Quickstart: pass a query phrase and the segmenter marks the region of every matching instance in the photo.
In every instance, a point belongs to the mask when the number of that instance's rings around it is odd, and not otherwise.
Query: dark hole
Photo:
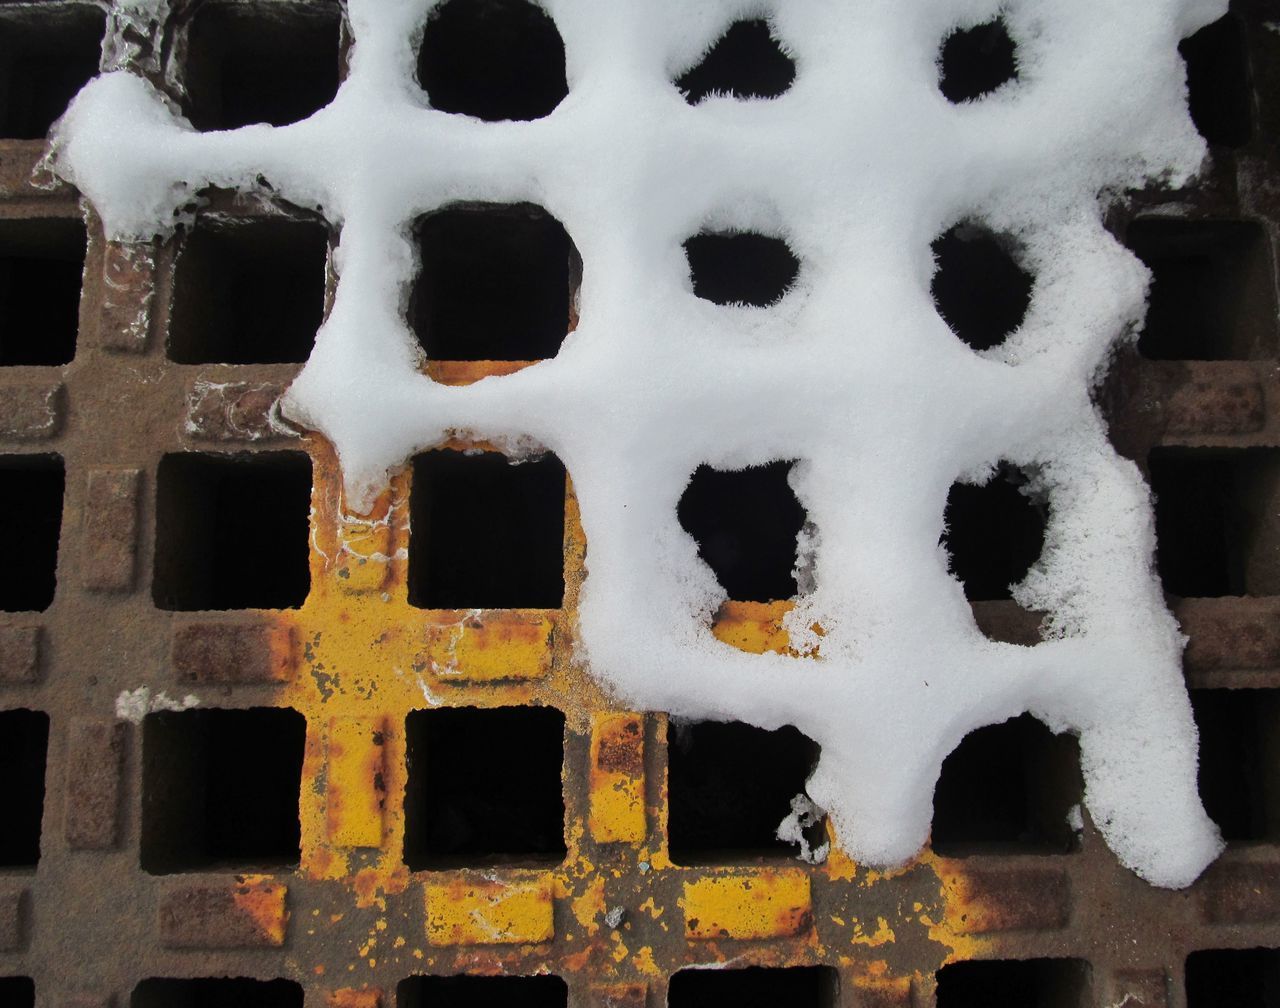
[[[981,486],[957,483],[951,486],[944,515],[945,529],[941,539],[951,558],[951,570],[964,586],[966,597],[973,601],[1003,600],[1011,598],[1010,585],[1020,582],[1042,551],[1049,507],[1022,492],[1028,481],[1021,471],[1007,464],[1001,464],[990,481]]]
[[[997,345],[1023,323],[1031,298],[1033,278],[1020,267],[1010,252],[1010,243],[974,224],[960,224],[950,229],[933,242],[932,250],[937,262],[930,289],[938,312],[956,335],[975,351],[982,351]]]
[[[260,219],[219,224],[200,223],[185,239],[175,265],[173,305],[169,328],[168,352],[171,359],[182,364],[226,363],[243,364],[306,362],[323,316],[329,233],[322,224],[278,219]]]
[[[1207,812],[1221,828],[1224,839],[1231,841],[1273,841],[1280,838],[1280,690],[1244,689],[1196,689],[1189,692],[1200,737],[1198,788]]]
[[[446,708],[411,712],[406,719],[408,773],[405,820],[405,863],[413,870],[518,862],[559,863],[565,854],[562,782],[564,715],[554,708],[526,706],[488,709]]]
[[[48,218],[0,221],[0,365],[62,365],[70,362],[74,356],[78,331],[81,284],[86,250],[85,227],[81,221]]]
[[[242,710],[207,708],[149,713],[143,723],[143,790],[141,836],[141,868],[152,874],[225,869],[280,868],[298,864],[300,856],[299,794],[306,729],[305,717],[291,708],[259,707]]]
[[[1229,13],[1180,43],[1179,50],[1186,62],[1190,114],[1197,129],[1209,143],[1231,147],[1240,146],[1248,142],[1252,135],[1251,106],[1252,98],[1250,76],[1243,35],[1238,19]]]
[[[40,611],[47,609],[54,599],[63,504],[64,472],[62,460],[54,456],[0,456],[0,502],[12,528],[22,532],[11,537],[6,548],[6,575],[0,579],[0,608],[7,612]]]
[[[1090,974],[1088,963],[1082,960],[1062,959],[962,961],[945,966],[937,972],[937,1008],[1080,1008],[1087,1003]]]
[[[564,45],[552,18],[539,7],[524,0],[449,0],[430,14],[418,58],[418,78],[433,108],[490,121],[538,119],[551,113],[567,94]]]
[[[779,301],[788,291],[798,275],[799,262],[783,239],[750,232],[727,232],[723,233],[701,233],[686,240],[683,245],[690,268],[694,292],[697,297],[722,305],[739,304],[764,307]]]
[[[37,711],[18,709],[0,712],[0,781],[4,781],[5,827],[0,832],[0,867],[33,867],[39,862],[45,782],[46,755],[49,729],[49,715]],[[6,1004],[1,996],[0,1004]]]
[[[338,89],[341,12],[338,2],[257,4],[216,1],[200,5],[190,27],[186,65],[187,112],[193,125],[201,131],[232,129],[256,123],[284,126],[304,119],[332,101]]]
[[[790,724],[772,732],[739,722],[684,722],[672,719],[668,729],[669,769],[669,841],[672,860],[679,864],[710,864],[724,858],[747,859],[795,855],[795,847],[776,838],[778,825],[791,811],[791,800],[802,793],[820,755],[820,746]]]
[[[837,1001],[839,983],[837,970],[829,967],[751,967],[724,969],[687,969],[676,972],[670,979],[667,1008],[704,1008],[711,1005],[731,1005],[735,1008],[775,1008],[782,1005],[791,1008],[833,1008]]]
[[[1067,818],[1072,807],[1082,800],[1083,786],[1080,770],[1078,741],[1071,735],[1056,735],[1028,713],[1013,719],[970,732],[944,762],[934,796],[932,848],[942,856],[964,856],[980,853],[1067,853],[1077,848],[1077,835]]]
[[[31,978],[24,977],[1,977],[0,982],[0,1004],[7,1008],[34,1008],[35,1002],[34,984]]]
[[[457,975],[453,976],[414,976],[401,981],[396,990],[396,1008],[564,1008],[567,1004],[567,986],[561,978],[554,976],[495,976]]]
[[[1187,956],[1185,963],[1186,1008],[1277,1008],[1280,1004],[1280,950],[1264,948],[1196,951]]]
[[[170,454],[161,459],[157,476],[157,523],[153,597],[158,608],[179,611],[253,608],[280,609],[301,606],[310,586],[309,559],[310,461],[303,452],[245,455]]]
[[[971,28],[956,30],[946,37],[941,47],[939,88],[946,99],[955,104],[979,98],[994,91],[1007,82],[1017,78],[1017,62],[1016,47],[1003,20],[999,18]]]
[[[510,608],[559,608],[564,598],[563,556],[565,471],[558,459],[551,455],[515,464],[496,452],[470,455],[454,451],[432,451],[414,459],[409,558],[409,600],[412,606],[433,609]]]
[[[1141,219],[1129,226],[1126,243],[1153,272],[1146,323],[1138,344],[1140,352],[1149,359],[1176,360],[1264,359],[1277,355],[1277,307],[1269,242],[1262,226],[1253,221],[1200,221]]]
[[[38,139],[44,137],[78,91],[98,73],[101,43],[105,25],[105,13],[93,5],[63,5],[43,4],[37,14],[18,8],[6,10],[0,20],[0,136],[18,139]]]
[[[530,204],[502,205],[455,206],[421,218],[416,231],[422,264],[410,305],[410,321],[428,358],[436,360],[536,360],[555,357],[570,326],[571,302],[581,271],[577,251],[562,225],[539,207]]]
[[[304,1001],[302,988],[297,983],[281,979],[266,981],[243,978],[213,978],[181,979],[155,978],[143,980],[134,989],[131,1000],[131,1008],[302,1008]]]
[[[676,83],[690,105],[696,104],[711,95],[726,94],[741,99],[778,97],[789,89],[795,77],[795,64],[782,50],[764,19],[734,22],[714,44],[698,64],[677,79]]]
[[[1280,453],[1266,449],[1221,452],[1158,448],[1150,454],[1150,481],[1155,500],[1157,564],[1166,592],[1179,597],[1209,597],[1276,594],[1280,589]]]
[[[739,601],[766,601],[793,598],[796,594],[797,537],[806,520],[806,514],[787,481],[792,461],[780,461],[736,471],[718,470],[702,464],[695,471],[677,506],[679,524],[698,542],[699,554],[712,570],[729,598]]]

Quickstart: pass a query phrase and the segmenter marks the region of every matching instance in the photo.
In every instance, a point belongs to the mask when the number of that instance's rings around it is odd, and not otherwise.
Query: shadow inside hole
[[[57,566],[63,511],[65,473],[62,458],[50,455],[29,456],[5,455],[0,458],[0,505],[13,528],[21,530],[21,534],[12,536],[6,547],[6,572],[0,583],[0,610],[7,612],[33,612],[46,610],[54,601],[57,578]]]
[[[756,307],[765,307],[780,301],[794,283],[799,271],[799,261],[783,239],[752,232],[699,233],[687,239],[683,245],[690,268],[694,293],[699,298],[721,305],[741,304]]]
[[[577,250],[562,224],[540,207],[530,204],[469,204],[446,208],[421,218],[414,231],[422,263],[409,305],[410,322],[427,357],[432,360],[537,360],[555,357],[573,323],[573,301],[582,273]]]
[[[396,988],[395,1008],[564,1008],[568,1002],[567,984],[560,977],[549,975],[525,976],[482,976],[476,975],[420,976],[403,979]]]
[[[302,1008],[304,1001],[303,990],[296,982],[280,979],[263,981],[245,978],[218,977],[189,979],[151,978],[143,980],[135,987],[130,1002],[131,1008]]]
[[[69,219],[44,218],[40,219],[12,219],[0,222],[0,366],[30,365],[45,366],[68,364],[75,356],[78,332],[81,286],[86,250],[86,234],[83,222]]]
[[[1227,14],[1180,42],[1179,51],[1186,62],[1189,110],[1194,124],[1205,140],[1214,145],[1236,148],[1247,143],[1252,137],[1252,91],[1247,51],[1239,19],[1235,14]]]
[[[1189,694],[1199,735],[1199,793],[1209,816],[1218,824],[1227,842],[1273,842],[1280,838],[1280,689],[1192,689]]]
[[[1017,61],[1016,46],[1002,17],[971,28],[954,30],[942,43],[939,58],[939,88],[946,99],[955,104],[980,98],[994,91],[1007,82],[1017,78]]]
[[[0,9],[0,137],[19,139],[43,139],[53,124],[65,111],[72,98],[98,71],[105,21],[104,10],[92,4],[45,4],[33,5],[6,5]]]
[[[795,78],[795,63],[784,53],[764,18],[733,23],[696,65],[681,76],[675,82],[689,104],[693,105],[712,95],[725,94],[740,99],[779,97],[789,89]]]
[[[507,120],[530,121],[550,114],[567,94],[564,45],[554,21],[544,10],[525,0],[449,0],[430,13],[418,57],[418,79],[433,107],[444,112],[462,114],[493,122]]]
[[[718,863],[724,859],[741,860],[795,856],[797,847],[776,838],[777,827],[791,811],[791,799],[804,793],[806,781],[818,762],[821,747],[790,724],[772,732],[740,722],[687,722],[671,719],[667,737],[669,760],[669,839],[672,861],[688,865]]]
[[[677,517],[683,529],[697,541],[699,553],[731,600],[768,602],[796,596],[797,537],[806,520],[806,514],[787,481],[793,461],[780,461],[736,471],[717,470],[703,464],[695,471],[677,506]]]
[[[1280,1004],[1280,950],[1271,948],[1198,950],[1189,954],[1185,961],[1186,1008],[1277,1008]]]
[[[1010,242],[977,225],[965,223],[951,228],[933,242],[932,249],[936,264],[931,285],[931,293],[939,314],[956,335],[975,351],[984,351],[999,344],[1023,322],[1031,300],[1033,279],[1017,262],[1012,254]]]
[[[989,601],[1011,599],[1010,586],[1022,580],[1042,552],[1049,513],[1048,505],[1022,492],[1028,481],[1024,473],[1007,463],[1002,463],[988,482],[980,487],[956,482],[950,490],[944,515],[945,529],[941,539],[951,558],[951,572],[963,583],[966,597],[971,601]]]
[[[1091,972],[1087,961],[1070,959],[971,960],[952,963],[937,971],[937,1008],[1082,1008],[1089,1003]]]
[[[25,709],[0,711],[0,780],[5,781],[5,827],[0,832],[0,868],[26,868],[36,866],[39,861],[44,797],[49,718],[46,713]]]
[[[8,1008],[34,1008],[35,1002],[35,990],[33,981],[30,977],[12,976],[0,977],[0,1004]]]
[[[945,857],[1014,853],[1067,854],[1079,846],[1076,831],[1068,821],[1069,811],[1083,799],[1078,740],[1069,734],[1056,735],[1028,713],[1015,718],[970,732],[944,762],[934,796],[934,813],[931,844],[935,852]]]
[[[760,967],[680,970],[671,977],[667,1002],[668,1008],[705,1008],[712,1005],[730,1005],[734,1008],[775,1008],[780,1005],[789,1008],[833,1008],[838,1003],[839,975],[835,968],[818,966]]]

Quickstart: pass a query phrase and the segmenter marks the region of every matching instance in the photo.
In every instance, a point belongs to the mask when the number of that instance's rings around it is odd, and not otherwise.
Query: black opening
[[[62,365],[70,362],[75,354],[79,320],[80,295],[86,248],[86,234],[83,222],[67,219],[32,219],[0,221],[0,366],[23,365]]]
[[[679,864],[710,864],[728,857],[736,860],[794,855],[796,848],[776,837],[777,827],[791,811],[791,800],[805,791],[805,785],[818,760],[821,747],[790,724],[772,732],[739,722],[683,722],[672,718],[668,726],[669,774],[669,843],[672,860]]]
[[[1197,129],[1210,144],[1234,147],[1247,143],[1252,135],[1252,94],[1247,54],[1240,22],[1235,15],[1227,14],[1180,43],[1179,50],[1186,63],[1190,115]]]
[[[145,872],[156,874],[223,869],[272,869],[296,865],[300,857],[299,797],[306,725],[304,716],[289,708],[259,707],[242,710],[207,708],[149,713],[143,722],[143,787],[140,862]]]
[[[725,232],[721,233],[701,233],[688,238],[683,245],[690,268],[694,293],[697,297],[721,305],[738,304],[763,307],[776,303],[787,293],[798,275],[799,262],[784,240],[752,232]]]
[[[1185,964],[1186,1008],[1278,1008],[1280,1004],[1280,950],[1264,948],[1195,951],[1188,955]]]
[[[169,358],[181,364],[227,363],[240,364],[306,362],[323,316],[328,246],[328,230],[319,223],[272,218],[218,223],[202,222],[186,237],[176,262],[168,344]]]
[[[1077,847],[1077,830],[1068,820],[1072,807],[1081,803],[1083,791],[1077,738],[1069,735],[1056,735],[1030,714],[971,731],[945,761],[935,789],[932,848],[942,856],[965,856],[978,853],[1068,853]]]
[[[1015,467],[1002,463],[992,478],[982,486],[956,483],[950,489],[944,514],[945,528],[941,540],[950,555],[952,573],[963,583],[966,597],[972,601],[1002,600],[1011,598],[1010,585],[1021,581],[1041,553],[1048,519],[1048,504],[1022,492],[1027,485],[1027,476]]]
[[[539,206],[484,204],[449,207],[422,218],[415,229],[422,264],[410,304],[410,321],[428,358],[436,360],[535,360],[554,357],[571,325],[571,302],[582,271],[577,251],[563,226]]]
[[[54,599],[65,480],[62,460],[55,456],[0,456],[0,503],[13,528],[21,533],[11,536],[6,548],[6,574],[0,581],[0,608],[7,612],[40,611],[47,609]]]
[[[50,718],[45,713],[26,709],[0,711],[0,781],[4,781],[5,810],[5,827],[0,832],[0,867],[33,867],[39,862],[45,782],[46,757]],[[6,1003],[0,996],[0,1004]]]
[[[517,464],[496,453],[469,454],[444,450],[425,453],[414,458],[408,581],[410,605],[431,609],[512,608],[557,608],[562,604],[564,588],[563,560],[565,469],[551,454]]]
[[[1178,597],[1209,597],[1276,594],[1280,588],[1280,522],[1276,518],[1280,505],[1280,453],[1267,449],[1231,451],[1172,449],[1154,449],[1150,456],[1150,480],[1155,499],[1158,569],[1166,591]]]
[[[711,47],[698,64],[677,79],[676,84],[689,104],[696,104],[709,96],[722,94],[741,99],[778,97],[789,89],[795,77],[795,66],[773,36],[768,22],[763,19],[734,22]]]
[[[1089,965],[1086,961],[1069,959],[963,961],[947,965],[937,972],[937,1008],[1080,1008],[1088,1003]]]
[[[0,137],[19,139],[43,139],[54,122],[61,116],[76,93],[97,74],[106,15],[94,5],[41,5],[39,10],[7,9],[0,18]]]
[[[525,0],[448,0],[430,14],[418,58],[418,78],[433,108],[490,121],[538,119],[551,113],[567,94],[564,45],[554,22],[543,9]]]
[[[135,987],[131,999],[131,1008],[302,1008],[304,1001],[302,987],[294,982],[281,979],[267,981],[232,977],[187,979],[154,978],[143,980]]]
[[[157,477],[156,543],[153,597],[158,608],[178,611],[253,608],[279,609],[301,606],[310,587],[308,540],[312,467],[304,453],[279,453],[248,455],[181,454],[166,455],[160,462]]]
[[[396,992],[396,1008],[564,1008],[567,1004],[567,984],[558,976],[495,976],[458,975],[454,976],[413,976],[399,982]]]
[[[1265,359],[1277,356],[1277,312],[1270,246],[1264,227],[1253,221],[1195,221],[1141,218],[1128,227],[1127,244],[1152,271],[1153,277],[1145,326],[1137,346],[1148,359],[1175,360]]]
[[[192,124],[201,131],[232,129],[258,122],[282,127],[306,118],[332,101],[338,89],[341,12],[339,2],[250,4],[210,0],[199,7],[190,28],[186,66],[187,113]]]
[[[839,983],[837,970],[829,967],[750,967],[727,969],[687,969],[676,972],[671,978],[668,991],[667,1008],[703,1008],[710,1005],[731,1005],[735,1008],[775,1008],[782,1005],[791,1008],[833,1008],[837,1002]]]
[[[792,461],[780,461],[736,471],[718,470],[702,464],[695,471],[677,506],[677,517],[683,529],[697,540],[700,556],[712,570],[729,598],[739,601],[766,601],[793,598],[796,594],[797,537],[806,520],[806,514],[787,481]]]
[[[954,104],[976,99],[994,91],[1007,82],[1017,78],[1017,49],[1002,17],[970,28],[954,30],[942,43],[939,58],[939,88],[946,99]]]
[[[974,224],[965,223],[952,227],[931,244],[936,266],[931,285],[932,296],[939,314],[957,336],[975,351],[982,351],[997,345],[1022,324],[1030,303],[1033,278],[1020,267],[1012,253],[1012,242]]]
[[[1198,782],[1201,798],[1210,817],[1220,826],[1224,840],[1242,842],[1273,841],[1280,838],[1280,690],[1248,689],[1194,689],[1189,694],[1200,737]]]
[[[32,978],[22,977],[0,977],[0,1004],[7,1008],[34,1008],[35,1003],[34,984]]]
[[[408,777],[405,806],[405,863],[413,870],[518,862],[559,863],[565,854],[562,776],[565,715],[553,708],[524,706],[483,709],[467,707],[413,711],[406,719]]]

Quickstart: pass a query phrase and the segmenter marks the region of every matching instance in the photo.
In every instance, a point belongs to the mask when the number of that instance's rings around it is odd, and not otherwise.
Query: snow
[[[546,0],[565,42],[570,95],[541,121],[487,123],[430,109],[413,76],[428,0],[349,0],[355,45],[349,76],[331,105],[297,125],[197,134],[149,83],[126,72],[106,73],[81,92],[56,132],[51,164],[89,198],[115,238],[149,238],[190,217],[197,192],[210,185],[252,190],[263,177],[280,197],[321,211],[340,232],[337,297],[308,364],[282,400],[286,417],[323,433],[338,447],[351,511],[368,506],[392,469],[455,429],[515,447],[535,443],[555,452],[571,472],[590,546],[578,631],[590,669],[624,703],[693,718],[737,718],[769,729],[791,722],[823,746],[808,792],[832,816],[842,847],[877,866],[904,862],[926,842],[939,764],[968,731],[1029,711],[1055,730],[1079,734],[1089,816],[1123,863],[1158,886],[1188,885],[1222,846],[1196,795],[1196,734],[1180,673],[1181,636],[1151,571],[1154,539],[1149,493],[1136,468],[1111,450],[1090,394],[1118,340],[1131,339],[1142,317],[1147,273],[1101,226],[1102,195],[1159,180],[1180,185],[1198,171],[1206,152],[1188,117],[1179,39],[1225,12],[1225,0],[865,0]],[[584,260],[580,323],[555,359],[465,388],[428,380],[403,312],[416,265],[409,227],[423,212],[457,200],[540,203],[566,226]],[[741,653],[714,640],[708,625],[724,595],[676,520],[676,503],[698,464],[730,468],[797,458],[790,480],[814,527],[806,536],[812,582],[789,623],[801,641],[814,621],[825,629],[819,659]],[[939,543],[947,490],[956,479],[980,481],[1002,460],[1030,472],[1052,506],[1045,552],[1014,596],[1027,608],[1048,611],[1045,641],[1030,648],[992,642],[980,633]],[[965,219],[1012,236],[1036,280],[1027,320],[1002,345],[975,355],[948,330],[929,299],[932,239]],[[700,229],[755,229],[785,238],[802,263],[794,289],[769,308],[717,307],[694,298],[681,243]],[[689,107],[672,83],[733,20],[763,15],[798,66],[793,87],[772,101],[713,97]],[[981,100],[952,106],[938,93],[936,58],[942,38],[1000,14],[1018,45],[1018,78]]]
[[[134,724],[141,724],[148,714],[157,711],[183,711],[199,706],[200,700],[195,694],[188,694],[180,700],[170,698],[164,690],[153,693],[150,687],[144,685],[131,690],[123,690],[117,697],[115,703],[115,714],[118,719],[128,721]]]

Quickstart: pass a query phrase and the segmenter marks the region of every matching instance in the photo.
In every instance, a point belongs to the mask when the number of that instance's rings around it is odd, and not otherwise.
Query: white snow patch
[[[328,436],[341,456],[349,510],[365,510],[394,467],[459,430],[508,446],[542,445],[557,454],[572,475],[590,548],[578,637],[591,669],[624,703],[690,718],[738,718],[770,729],[791,722],[823,746],[808,792],[830,814],[843,848],[865,864],[900,864],[926,841],[940,762],[970,730],[1029,711],[1054,729],[1079,735],[1089,814],[1121,861],[1158,886],[1188,885],[1222,846],[1196,795],[1196,734],[1180,673],[1181,636],[1151,571],[1154,539],[1149,493],[1136,468],[1113,452],[1090,394],[1116,344],[1140,325],[1148,273],[1102,226],[1100,196],[1159,180],[1186,183],[1207,153],[1189,118],[1179,40],[1225,12],[1226,0],[923,0],[853,3],[840,0],[545,0],[565,42],[570,95],[541,121],[489,123],[432,110],[414,81],[415,44],[432,4],[426,0],[350,0],[351,72],[331,105],[298,124],[198,134],[151,84],[127,72],[107,73],[84,88],[55,132],[51,165],[91,200],[113,238],[151,238],[191,215],[196,193],[210,185],[252,190],[260,177],[293,205],[319,209],[341,232],[336,300],[309,362],[282,402],[288,419]],[[584,260],[580,323],[554,360],[466,387],[442,387],[425,376],[402,310],[417,266],[409,229],[420,215],[454,201],[538,202],[566,226]],[[741,653],[715,641],[708,622],[724,595],[676,520],[676,504],[696,466],[739,467],[796,458],[791,480],[814,528],[806,534],[806,591],[788,625],[824,627],[818,660]],[[1029,649],[984,638],[938,544],[948,487],[1003,462],[1034,472],[1052,511],[1044,555],[1015,593],[1022,605],[1047,612],[1048,640]],[[931,240],[965,219],[1011,236],[1036,280],[1027,320],[1000,347],[975,355],[950,332],[930,301]],[[720,310],[694,297],[680,243],[700,228],[762,226],[785,237],[803,264],[795,290],[769,308]],[[671,82],[736,18],[764,14],[798,66],[794,86],[775,101],[710,98],[690,108]],[[938,93],[936,57],[947,33],[999,15],[1019,46],[1019,77],[984,99],[952,106]]]
[[[123,690],[115,699],[115,714],[118,719],[140,724],[147,714],[156,711],[181,711],[199,706],[200,700],[195,694],[188,694],[180,700],[171,699],[163,690],[154,693],[149,686],[140,686],[132,690]]]

